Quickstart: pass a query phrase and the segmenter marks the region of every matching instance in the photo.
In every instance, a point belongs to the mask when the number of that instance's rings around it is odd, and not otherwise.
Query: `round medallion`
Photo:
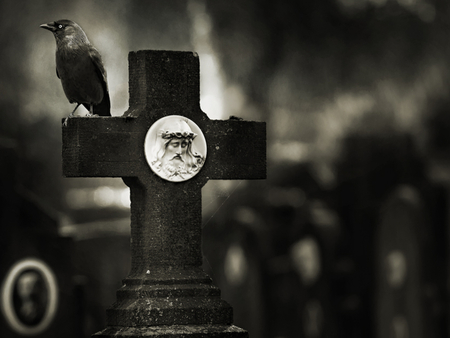
[[[148,163],[153,172],[164,179],[173,182],[180,182],[188,180],[197,174],[202,168],[206,158],[207,147],[205,138],[200,128],[191,120],[185,117],[178,115],[171,115],[160,119],[153,124],[148,131],[145,140],[145,155]]]
[[[58,302],[58,287],[56,278],[50,267],[44,262],[38,259],[32,258],[26,258],[15,263],[8,272],[2,284],[1,291],[1,310],[8,324],[15,332],[25,335],[36,335],[47,329],[52,322],[56,313]]]

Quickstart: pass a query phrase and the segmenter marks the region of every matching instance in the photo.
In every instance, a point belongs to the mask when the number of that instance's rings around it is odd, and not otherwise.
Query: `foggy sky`
[[[39,28],[40,24],[64,18],[73,20],[82,26],[91,41],[102,54],[107,71],[113,115],[121,115],[128,107],[128,52],[143,49],[194,50],[200,53],[202,109],[212,118],[226,118],[233,115],[268,122],[268,153],[270,161],[301,160],[310,159],[330,168],[339,152],[340,140],[350,133],[407,132],[415,135],[417,142],[423,144],[427,138],[425,122],[433,113],[434,105],[448,102],[449,65],[448,31],[449,11],[445,0],[426,1],[422,0],[325,0],[308,2],[243,0],[238,2],[193,0],[189,1],[96,1],[78,0],[63,2],[47,0],[25,1],[1,0],[0,5],[2,51],[0,55],[0,138],[12,138],[18,143],[22,160],[19,175],[24,185],[58,207],[64,184],[72,184],[62,180],[60,165],[60,121],[74,109],[67,101],[55,72],[55,43],[52,34]]]

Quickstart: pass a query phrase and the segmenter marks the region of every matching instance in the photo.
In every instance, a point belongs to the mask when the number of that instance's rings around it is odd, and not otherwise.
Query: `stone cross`
[[[213,337],[248,337],[247,331],[232,325],[232,309],[220,296],[220,291],[202,269],[201,236],[201,189],[209,179],[264,179],[266,175],[266,132],[265,123],[244,121],[234,118],[227,120],[211,120],[201,110],[199,104],[199,59],[197,53],[165,51],[139,51],[129,53],[129,81],[130,107],[121,117],[76,117],[69,119],[67,127],[63,127],[63,174],[67,177],[121,177],[130,188],[131,198],[131,252],[132,258],[130,274],[124,279],[122,288],[117,291],[117,300],[107,311],[107,328],[95,334],[94,337]],[[145,149],[146,135],[153,124],[161,119],[174,115],[178,115],[193,121],[204,134],[207,155],[198,173],[190,179],[180,182],[174,182],[160,177],[150,166]]]

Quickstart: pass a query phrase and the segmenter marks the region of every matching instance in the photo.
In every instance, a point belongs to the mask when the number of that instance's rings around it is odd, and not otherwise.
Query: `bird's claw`
[[[65,119],[63,123],[63,126],[66,127],[67,127],[68,121],[68,119],[74,117],[74,114],[75,110],[71,112]]]
[[[92,114],[88,113],[84,116],[89,117],[97,117],[100,115],[96,114]]]

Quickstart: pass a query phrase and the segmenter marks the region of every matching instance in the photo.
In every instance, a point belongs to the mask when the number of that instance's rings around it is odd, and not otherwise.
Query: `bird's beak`
[[[54,32],[56,29],[55,23],[54,22],[50,22],[50,23],[40,25],[40,28],[43,28],[48,30],[52,32]]]

